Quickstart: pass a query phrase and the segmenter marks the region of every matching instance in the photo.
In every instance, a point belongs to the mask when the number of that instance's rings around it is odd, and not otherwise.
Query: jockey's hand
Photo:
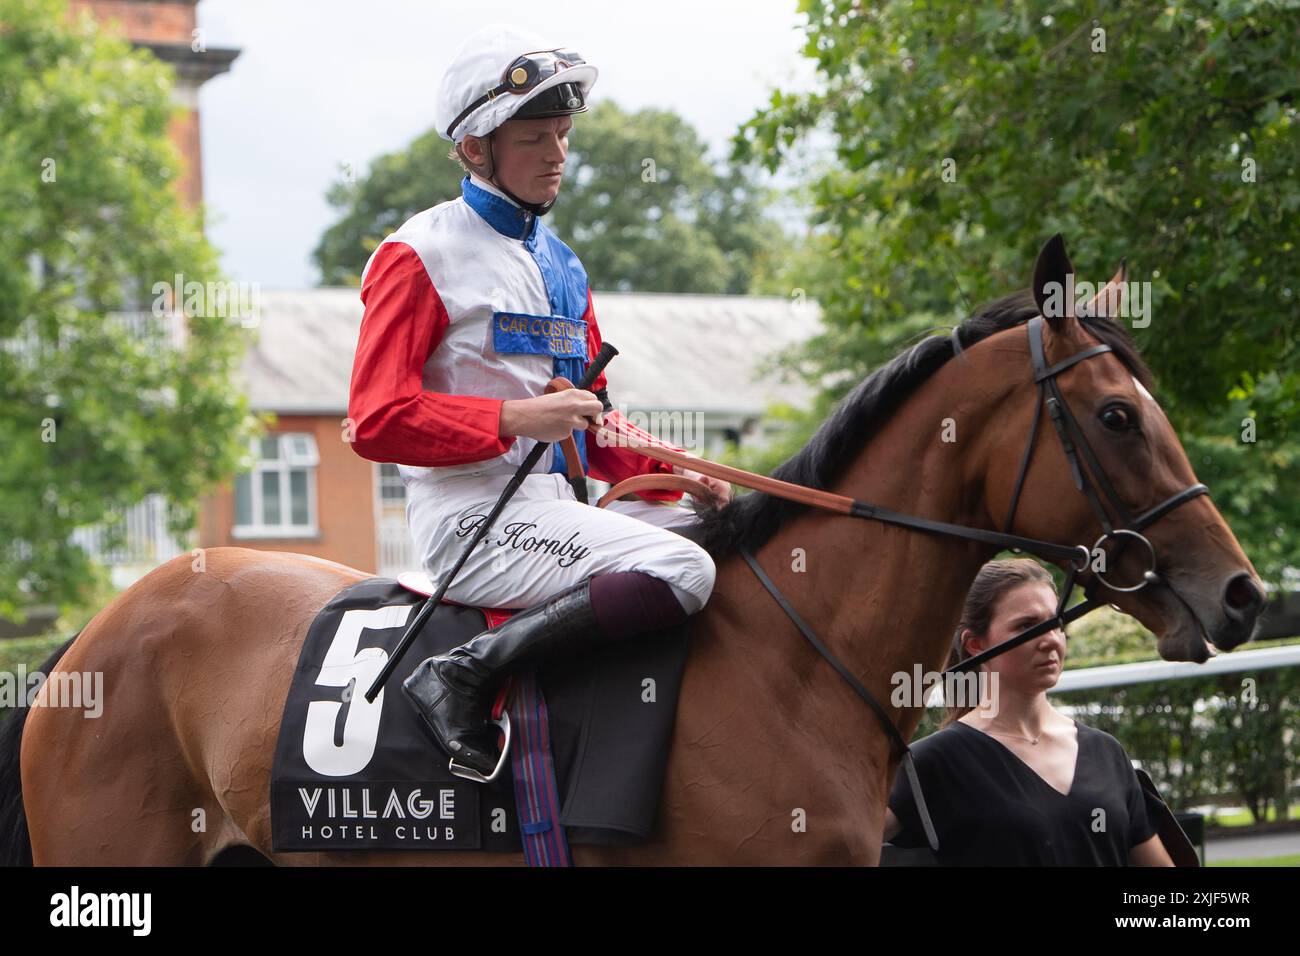
[[[576,429],[584,430],[593,422],[597,425],[603,425],[603,404],[593,393],[585,389],[570,388],[526,399],[504,401],[501,408],[499,435],[528,437],[540,441],[557,442],[567,437]]]
[[[687,469],[679,465],[673,465],[673,473],[696,480],[703,484],[713,492],[715,496],[713,503],[715,508],[720,508],[729,503],[732,495],[732,489],[730,483],[714,477],[705,475],[693,470]]]

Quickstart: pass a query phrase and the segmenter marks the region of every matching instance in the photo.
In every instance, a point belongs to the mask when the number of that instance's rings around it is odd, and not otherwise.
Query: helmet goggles
[[[468,116],[484,104],[505,93],[521,95],[533,90],[541,83],[567,68],[585,63],[580,54],[571,50],[557,49],[527,53],[518,57],[503,71],[501,83],[473,101],[447,126],[447,136],[451,139],[453,130]]]

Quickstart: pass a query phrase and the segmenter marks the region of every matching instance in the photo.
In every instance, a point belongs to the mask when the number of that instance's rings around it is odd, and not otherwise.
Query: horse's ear
[[[1053,331],[1060,331],[1063,323],[1074,317],[1073,300],[1073,280],[1067,290],[1067,276],[1071,276],[1074,270],[1065,248],[1063,237],[1058,233],[1050,238],[1041,249],[1034,266],[1033,285],[1034,299],[1041,315],[1045,317]]]
[[[1080,310],[1081,315],[1110,318],[1114,319],[1119,316],[1122,298],[1126,290],[1126,259],[1121,261],[1120,267],[1114,277],[1093,296]]]

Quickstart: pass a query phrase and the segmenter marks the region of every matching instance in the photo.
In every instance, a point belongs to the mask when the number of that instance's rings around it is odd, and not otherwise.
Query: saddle
[[[570,843],[633,844],[647,838],[652,831],[675,722],[677,702],[688,650],[689,620],[673,628],[603,647],[584,659],[543,664],[535,674],[548,713],[551,747],[561,799],[561,821]],[[398,585],[414,594],[429,596],[436,590],[424,572],[407,572],[398,576]],[[516,612],[511,609],[473,608],[494,626]],[[668,530],[698,541],[698,528],[694,524]],[[494,718],[503,711],[505,688],[493,708]],[[427,628],[436,628],[444,608],[438,607]],[[441,605],[464,608],[444,598]],[[636,476],[658,478],[681,476]]]
[[[370,705],[363,694],[396,646],[421,604],[434,590],[426,575],[414,571],[392,578],[373,577],[344,588],[330,600],[310,626],[285,701],[270,782],[274,852],[337,850],[450,849],[519,852],[522,846],[513,769],[489,784],[473,783],[451,775],[414,709],[390,686]],[[675,723],[678,695],[688,649],[688,621],[671,629],[607,646],[587,657],[542,665],[533,676],[544,700],[562,825],[569,843],[632,845],[647,840],[653,830]],[[508,618],[514,610],[464,606],[443,598],[408,653],[411,661],[442,654]],[[681,476],[651,475],[632,478],[611,489],[601,503],[646,486],[708,489]],[[696,524],[670,529],[696,541]]]

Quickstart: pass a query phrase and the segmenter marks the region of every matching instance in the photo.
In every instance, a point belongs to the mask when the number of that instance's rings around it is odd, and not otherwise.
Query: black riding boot
[[[403,683],[403,689],[442,748],[452,757],[448,769],[457,774],[457,764],[485,778],[493,774],[498,762],[497,727],[488,719],[492,698],[504,675],[550,659],[568,656],[600,645],[606,641],[591,606],[588,582],[584,581],[529,609],[518,612],[502,624],[441,655],[425,659]]]

